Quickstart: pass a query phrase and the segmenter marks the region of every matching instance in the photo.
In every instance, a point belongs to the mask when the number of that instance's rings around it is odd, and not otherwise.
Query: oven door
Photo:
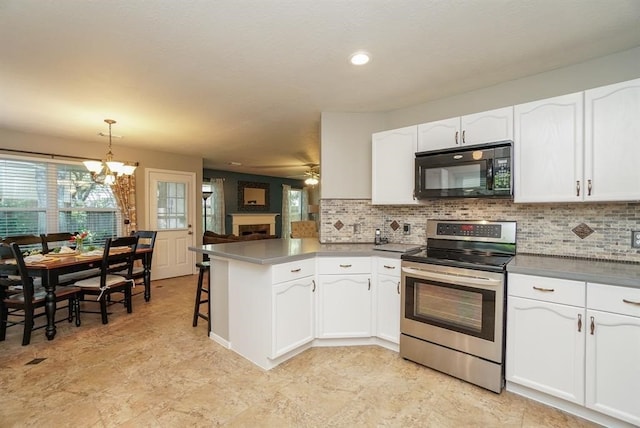
[[[401,273],[402,284],[401,295],[402,303],[401,333],[502,364],[503,355],[505,280],[504,273],[489,272],[423,263],[403,261]]]

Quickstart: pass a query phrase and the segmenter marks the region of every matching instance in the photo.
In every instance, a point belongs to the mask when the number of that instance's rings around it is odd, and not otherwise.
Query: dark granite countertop
[[[640,288],[640,264],[619,262],[582,259],[537,255],[517,255],[507,266],[508,273],[517,273],[574,280],[620,286]]]
[[[223,244],[204,245],[200,247],[189,247],[190,250],[215,256],[259,264],[277,264],[314,257],[339,257],[376,256],[399,259],[402,254],[398,252],[382,251],[374,250],[374,243],[320,243],[316,238],[307,238],[305,239],[269,239]]]

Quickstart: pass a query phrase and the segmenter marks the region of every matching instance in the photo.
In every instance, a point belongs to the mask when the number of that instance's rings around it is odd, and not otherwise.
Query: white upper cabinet
[[[585,92],[585,179],[588,187],[583,200],[596,201],[623,201],[640,199],[640,79],[634,80],[592,89]]]
[[[431,122],[418,125],[418,151],[425,151],[442,149],[466,145],[480,144],[513,139],[513,106],[502,108],[449,119]]]
[[[583,92],[528,103],[515,106],[515,180],[514,202],[521,202],[640,201],[640,143],[640,79],[597,88]]]
[[[414,185],[415,155],[417,148],[417,125],[372,134],[372,204],[396,204],[400,205],[417,204],[418,202],[413,196]]]
[[[582,200],[583,190],[583,164],[582,160],[583,148],[583,93],[576,93],[528,103],[515,106],[514,195],[514,202],[573,202]]]

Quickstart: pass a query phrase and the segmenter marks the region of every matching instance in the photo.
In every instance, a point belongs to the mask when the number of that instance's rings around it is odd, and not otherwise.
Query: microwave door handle
[[[486,162],[487,162],[486,173],[486,185],[488,190],[493,190],[494,184],[493,163],[493,159],[487,159]]]

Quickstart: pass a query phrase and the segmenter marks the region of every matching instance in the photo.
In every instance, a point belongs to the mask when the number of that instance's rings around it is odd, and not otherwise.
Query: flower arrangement
[[[84,231],[77,233],[70,238],[70,242],[75,243],[76,249],[76,251],[81,252],[84,250],[84,246],[85,240],[90,239],[92,236],[91,232],[84,230]]]

